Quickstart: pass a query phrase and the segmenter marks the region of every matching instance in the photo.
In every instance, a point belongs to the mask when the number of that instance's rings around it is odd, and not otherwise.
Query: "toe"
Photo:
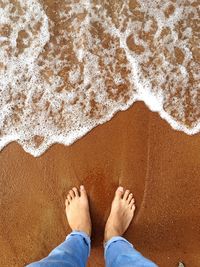
[[[126,190],[123,197],[124,200],[127,200],[128,197],[130,192],[129,190]]]
[[[133,198],[133,194],[131,192],[128,197],[128,201],[127,199],[128,203],[130,203]]]
[[[130,205],[131,209],[135,209],[135,201],[136,200],[132,199],[129,205]]]
[[[82,184],[80,187],[80,192],[81,196],[85,196],[86,197],[87,196],[85,188]]]
[[[134,212],[136,208],[135,204],[134,203],[131,208],[132,211]]]
[[[69,193],[72,199],[75,197],[74,191],[72,190],[70,190]]]
[[[68,193],[67,199],[69,203],[70,203],[72,199],[70,195]]]
[[[123,187],[119,186],[121,187],[118,187],[115,193],[115,195],[117,198],[121,198],[123,194],[124,190]]]
[[[72,189],[76,197],[80,196],[79,195],[78,190],[76,187],[72,187],[74,188]]]
[[[66,199],[65,202],[65,206],[68,207],[69,205],[70,204],[68,199]]]

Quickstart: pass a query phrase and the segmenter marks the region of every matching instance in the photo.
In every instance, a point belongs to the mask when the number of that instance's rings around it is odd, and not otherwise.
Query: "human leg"
[[[88,257],[90,252],[90,238],[87,234],[83,232],[74,231],[69,235],[67,236],[66,240],[57,247],[45,258],[37,262],[31,264],[26,267],[81,267],[85,267],[87,262]]]
[[[79,192],[75,187],[71,190],[70,190],[65,203],[66,205],[66,215],[70,226],[72,230],[72,234],[68,235],[65,241],[51,252],[48,257],[45,258],[38,262],[33,263],[27,266],[28,267],[75,267],[82,267],[86,266],[87,259],[89,255],[90,251],[91,222],[90,217],[88,200],[86,192],[82,185]]]
[[[157,265],[152,262],[144,257],[124,238],[122,236],[127,229],[130,223],[133,218],[135,209],[135,202],[132,193],[128,190],[124,191],[123,187],[119,187],[116,191],[114,199],[112,205],[110,215],[106,224],[104,242],[105,240],[105,255],[106,267],[121,267],[119,266],[128,267],[156,267]]]

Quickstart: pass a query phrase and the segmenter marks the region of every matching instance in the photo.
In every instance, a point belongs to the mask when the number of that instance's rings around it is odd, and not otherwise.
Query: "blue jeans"
[[[87,263],[87,260],[90,254],[91,242],[89,236],[83,232],[74,231],[68,235],[65,241],[57,247],[45,258],[40,261],[31,264],[26,267],[85,267]],[[104,245],[105,249],[105,257],[106,267],[135,267],[157,267],[157,265],[142,256],[139,252],[134,249],[133,245],[128,242],[125,238],[119,237],[113,237]]]

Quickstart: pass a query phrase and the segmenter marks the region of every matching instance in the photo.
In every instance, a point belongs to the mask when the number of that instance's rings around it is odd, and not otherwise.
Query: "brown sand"
[[[175,131],[155,113],[150,112],[143,103],[137,103],[127,111],[118,113],[110,122],[98,127],[69,147],[61,145],[55,145],[39,158],[35,158],[28,154],[16,143],[8,145],[0,154],[0,267],[19,267],[46,256],[51,250],[61,242],[70,231],[67,225],[64,210],[64,199],[69,189],[73,186],[78,186],[83,182],[89,193],[94,232],[93,239],[93,249],[88,266],[104,266],[102,243],[104,225],[108,215],[111,202],[115,189],[119,184],[129,188],[134,192],[137,204],[136,216],[126,235],[139,251],[162,267],[177,266],[178,261],[183,261],[189,267],[200,267],[200,196],[199,192],[200,184],[200,135],[188,136],[184,133]]]

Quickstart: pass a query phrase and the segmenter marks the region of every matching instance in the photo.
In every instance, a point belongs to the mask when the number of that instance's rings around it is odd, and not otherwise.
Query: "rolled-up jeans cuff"
[[[104,243],[104,255],[106,255],[106,253],[109,247],[113,242],[122,241],[126,242],[128,244],[133,248],[133,245],[124,238],[120,236],[114,236],[116,237],[112,237],[111,239]]]
[[[88,247],[89,250],[88,255],[89,257],[91,250],[91,240],[89,236],[84,232],[80,231],[73,231],[66,237],[66,241],[69,237],[77,235],[81,237],[82,237],[82,238]]]

